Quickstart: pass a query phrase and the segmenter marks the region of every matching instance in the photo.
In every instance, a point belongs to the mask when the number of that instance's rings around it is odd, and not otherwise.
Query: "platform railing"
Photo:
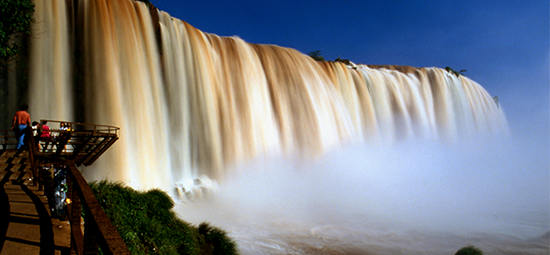
[[[41,120],[40,124],[46,121],[49,128],[49,137],[42,137],[38,138],[38,143],[37,154],[41,156],[51,156],[56,157],[63,156],[68,159],[73,160],[77,166],[83,165],[88,166],[92,164],[108,149],[118,140],[120,129],[114,126],[89,124],[83,123],[52,120]]]
[[[2,150],[11,149],[15,149],[17,142],[15,139],[15,132],[11,130],[0,130],[0,147]]]

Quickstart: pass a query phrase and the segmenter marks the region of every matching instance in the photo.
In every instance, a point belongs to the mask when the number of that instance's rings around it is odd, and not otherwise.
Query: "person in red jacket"
[[[42,121],[41,129],[41,133],[40,136],[41,140],[50,141],[51,141],[51,135],[49,130],[50,130],[49,126],[45,125],[47,124],[47,121]]]
[[[17,141],[17,145],[16,148],[19,149],[24,145],[25,133],[25,129],[31,124],[30,117],[29,113],[27,112],[28,108],[28,105],[22,105],[19,111],[16,112],[13,119],[12,130],[14,130]]]

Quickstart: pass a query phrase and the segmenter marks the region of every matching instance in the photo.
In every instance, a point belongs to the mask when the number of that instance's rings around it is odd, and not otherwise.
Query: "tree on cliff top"
[[[16,55],[20,53],[21,46],[19,43],[15,43],[14,39],[22,35],[29,35],[31,32],[31,26],[34,21],[33,16],[35,5],[29,0],[0,0],[0,59],[3,64],[13,59]]]
[[[318,61],[323,61],[325,60],[323,56],[322,58],[321,52],[320,50],[316,50],[316,51],[309,52],[308,55],[309,56],[315,60]]]

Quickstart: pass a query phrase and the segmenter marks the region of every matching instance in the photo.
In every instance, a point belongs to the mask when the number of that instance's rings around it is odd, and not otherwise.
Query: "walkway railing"
[[[15,135],[13,131],[9,130],[0,130],[0,146],[2,150],[11,149],[15,149],[17,142],[15,139]]]
[[[94,195],[88,184],[80,172],[72,162],[68,162],[68,173],[68,196],[71,202],[68,206],[68,214],[71,225],[71,250],[75,251],[79,254],[97,254],[99,246],[104,254],[131,254],[126,245],[104,211]],[[81,222],[81,209],[84,210],[84,232],[82,235]]]
[[[28,128],[26,133],[28,137],[29,155],[32,165],[33,176],[36,186],[36,180],[40,181],[39,185],[44,185],[44,181],[38,171],[43,165],[62,164],[67,168],[67,206],[68,216],[71,226],[71,254],[97,254],[99,246],[104,254],[131,254],[126,245],[98,202],[88,184],[76,166],[77,164],[90,165],[118,139],[119,127],[47,120],[48,124],[55,123],[68,123],[68,130],[52,128],[50,131],[53,136],[51,140],[35,140],[32,129]],[[16,144],[14,131],[0,131],[0,143],[3,149],[15,149]],[[82,210],[84,210],[84,230],[81,225],[82,219]],[[52,143],[50,148],[46,142]]]

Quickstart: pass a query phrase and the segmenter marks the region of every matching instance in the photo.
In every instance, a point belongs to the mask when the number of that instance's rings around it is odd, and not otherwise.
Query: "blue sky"
[[[194,1],[150,0],[156,7],[169,13],[174,17],[185,21],[204,32],[212,33],[222,36],[238,36],[250,43],[273,44],[296,49],[303,53],[319,50],[328,61],[338,57],[362,64],[388,64],[443,68],[449,66],[456,70],[467,69],[465,75],[481,84],[493,95],[498,96],[507,114],[512,132],[548,131],[549,107],[549,44],[549,0],[513,1],[488,1],[484,0],[450,1],[371,1],[367,0],[313,1],[251,1],[247,0],[217,1],[206,0]],[[536,126],[527,123],[538,121]]]

